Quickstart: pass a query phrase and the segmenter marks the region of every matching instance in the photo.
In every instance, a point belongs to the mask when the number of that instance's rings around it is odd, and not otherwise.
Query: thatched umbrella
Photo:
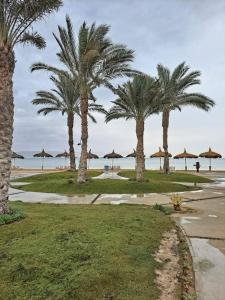
[[[104,158],[112,159],[112,169],[113,167],[114,159],[122,158],[124,157],[119,154],[115,153],[114,149],[113,148],[113,152],[105,155]]]
[[[87,158],[90,159],[97,159],[100,157],[97,155],[92,153],[91,150],[91,148],[87,154]]]
[[[64,157],[65,159],[65,168],[66,166],[66,161],[69,156],[70,158],[70,155],[66,150],[62,153],[60,153],[56,155],[57,158],[61,158]]]
[[[44,168],[44,160],[47,156],[47,158],[54,157],[52,155],[44,151],[44,150],[43,148],[42,152],[34,154],[33,157],[38,157],[42,158],[42,171]]]
[[[13,151],[11,157],[14,161],[14,167],[15,165],[15,160],[18,159],[24,159],[24,156],[18,154],[14,152]]]
[[[161,159],[165,157],[165,151],[164,153],[161,149],[161,147],[159,147],[159,151],[151,155],[150,158],[160,158],[160,170],[162,170],[161,161]],[[173,157],[172,156],[169,152],[169,157]]]
[[[88,164],[88,169],[90,166],[90,160],[93,159],[99,159],[99,156],[95,154],[94,155],[91,151],[91,148],[87,154]]]
[[[174,159],[183,159],[184,157],[185,161],[185,169],[187,172],[187,159],[189,158],[194,159],[192,158],[197,158],[199,157],[195,155],[187,152],[185,148],[184,151],[184,152],[179,154],[175,156],[174,155]]]
[[[212,161],[210,160],[218,158],[222,158],[222,155],[211,150],[211,148],[208,148],[210,149],[206,152],[200,154],[199,157],[208,158],[209,158],[209,171],[213,170],[212,169],[212,165],[211,163]]]
[[[136,151],[137,150],[133,149],[133,153],[128,154],[126,157],[129,158],[136,158]]]

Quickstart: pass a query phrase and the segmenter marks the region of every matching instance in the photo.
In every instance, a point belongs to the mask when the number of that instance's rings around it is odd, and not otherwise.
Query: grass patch
[[[211,180],[205,177],[194,175],[186,173],[182,173],[178,172],[171,173],[167,175],[161,172],[157,171],[152,171],[146,170],[144,173],[145,180],[146,179],[157,181],[170,182],[179,182],[202,183],[206,183],[211,182]],[[135,178],[135,171],[129,170],[124,170],[119,173],[119,175],[124,177],[131,178]]]
[[[154,282],[155,277],[154,270],[159,267],[153,256],[159,245],[163,233],[175,227],[169,217],[146,206],[126,205],[113,206],[103,205],[98,206],[33,204],[13,203],[13,209],[22,209],[26,214],[26,218],[19,223],[1,227],[0,242],[0,281],[1,299],[59,299],[68,300],[72,299],[83,300],[104,299],[105,295],[112,296],[116,300],[137,300],[158,299],[159,292]]]
[[[141,183],[135,181],[129,180],[96,180],[90,179],[84,184],[77,184],[76,179],[77,173],[67,171],[67,172],[56,173],[46,174],[37,175],[21,179],[17,179],[17,181],[22,182],[29,182],[30,184],[25,186],[17,187],[18,189],[22,189],[26,191],[42,192],[46,192],[64,194],[70,195],[77,194],[130,194],[134,193],[136,194],[164,192],[174,192],[185,191],[190,190],[190,188],[177,184],[167,181],[153,180],[147,180]],[[89,171],[88,173],[89,177],[96,176],[101,173],[98,171]]]
[[[17,209],[11,209],[10,213],[8,214],[0,215],[0,225],[8,224],[14,222],[18,221],[24,218],[25,216],[23,212]]]

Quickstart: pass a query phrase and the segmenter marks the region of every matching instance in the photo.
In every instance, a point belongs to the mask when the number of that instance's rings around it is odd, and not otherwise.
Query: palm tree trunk
[[[136,180],[139,181],[139,182],[144,180],[144,140],[144,120],[142,119],[136,121],[136,133],[137,139],[136,158]]]
[[[13,134],[13,119],[14,111],[13,90],[13,86],[12,77],[14,69],[14,64],[15,64],[13,52],[9,51],[3,47],[0,46],[0,215],[3,214],[9,213],[8,198],[8,193],[10,177],[11,169],[11,150]]]
[[[165,174],[169,174],[170,167],[169,165],[169,161],[168,144],[168,137],[169,119],[170,112],[169,110],[165,110],[164,109],[162,118],[163,136],[163,148],[165,153],[163,169]]]
[[[71,112],[69,112],[68,115],[67,123],[68,127],[68,131],[69,141],[68,140],[69,145],[70,163],[70,169],[72,170],[76,170],[75,154],[74,145],[73,135],[74,119],[74,114]]]
[[[80,105],[81,113],[81,154],[80,158],[78,174],[77,181],[78,183],[82,183],[86,182],[87,164],[87,153],[88,133],[88,118],[87,120],[88,114],[88,97],[87,93],[81,93],[81,101]]]

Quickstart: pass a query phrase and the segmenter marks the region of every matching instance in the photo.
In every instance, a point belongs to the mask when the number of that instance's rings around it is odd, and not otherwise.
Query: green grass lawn
[[[20,189],[37,192],[47,192],[71,195],[76,194],[121,194],[130,193],[143,194],[141,193],[173,192],[186,191],[191,189],[190,187],[186,187],[179,184],[172,183],[173,180],[178,181],[184,179],[187,181],[192,182],[196,181],[201,182],[205,180],[205,178],[195,176],[186,174],[174,174],[168,175],[168,179],[165,175],[155,172],[146,172],[145,175],[148,182],[139,183],[135,181],[127,180],[90,180],[84,184],[77,184],[76,179],[77,173],[67,171],[65,172],[61,172],[37,175],[16,180],[20,182],[29,182],[29,185],[18,187]],[[134,172],[130,171],[125,171],[120,173],[121,175],[133,178]],[[100,174],[100,171],[88,171],[89,178]]]
[[[166,175],[164,173],[157,171],[148,171],[148,170],[144,172],[144,175],[145,179],[148,179],[156,181],[177,182],[186,182],[207,183],[211,181],[211,180],[205,177],[190,174],[186,173],[175,172],[170,174]],[[135,178],[135,171],[129,170],[124,170],[119,173],[120,176],[123,176],[129,178]]]
[[[24,300],[36,299],[73,300],[104,300],[106,295],[113,296],[112,300],[154,300],[158,298],[159,292],[154,282],[155,277],[154,270],[160,265],[154,260],[153,256],[159,245],[163,232],[175,227],[170,218],[157,211],[145,206],[128,205],[112,206],[102,205],[98,206],[31,204],[13,203],[12,208],[23,210],[27,217],[19,222],[0,226],[0,299],[9,300],[13,299]]]

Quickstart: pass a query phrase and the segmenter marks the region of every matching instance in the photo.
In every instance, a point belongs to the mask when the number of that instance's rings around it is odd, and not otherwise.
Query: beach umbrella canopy
[[[66,158],[70,156],[70,155],[66,150],[62,153],[60,153],[55,156],[59,158],[62,157]]]
[[[34,154],[33,157],[38,157],[42,158],[42,171],[44,168],[44,158],[48,157],[46,158],[54,157],[52,155],[44,151],[44,150],[43,148],[42,152]]]
[[[14,152],[12,152],[12,154],[11,158],[14,159],[24,159],[24,156],[18,154]]]
[[[113,165],[114,159],[123,158],[123,156],[115,152],[113,148],[113,152],[105,155],[104,158],[112,159],[112,167],[113,169]]]
[[[135,149],[133,149],[133,153],[130,154],[125,157],[129,158],[136,158],[136,153]]]
[[[159,151],[155,153],[150,156],[152,158],[161,158],[165,157],[165,152],[161,150],[161,147],[159,147]],[[169,152],[169,157],[173,157],[172,156]]]
[[[222,157],[222,155],[216,152],[212,151],[212,150],[210,147],[209,150],[206,152],[201,153],[199,156],[200,157],[204,158],[208,158],[209,160],[209,170],[211,171],[212,168],[211,163],[211,159],[223,158]]]
[[[161,162],[161,158],[164,158],[165,156],[165,152],[161,150],[161,147],[159,147],[159,151],[151,155],[150,158],[160,158],[160,171],[162,169]],[[173,157],[172,156],[169,152],[169,157]]]
[[[33,157],[43,157],[41,158],[50,157],[54,157],[52,155],[46,152],[45,151],[43,148],[42,152],[34,154]]]
[[[187,152],[185,148],[184,151],[185,152],[176,155],[175,157],[174,155],[174,159],[185,159],[185,170],[187,170],[187,159],[191,159],[196,158],[194,159],[198,158],[198,156]]]
[[[104,158],[112,159],[123,158],[123,156],[119,154],[117,154],[113,149],[113,152],[105,155]]]
[[[18,154],[14,152],[13,151],[11,157],[14,161],[14,167],[15,165],[15,160],[18,159],[24,159],[24,156]]]
[[[87,154],[87,158],[90,159],[97,159],[100,157],[97,155],[92,153],[91,150],[91,148]]]

